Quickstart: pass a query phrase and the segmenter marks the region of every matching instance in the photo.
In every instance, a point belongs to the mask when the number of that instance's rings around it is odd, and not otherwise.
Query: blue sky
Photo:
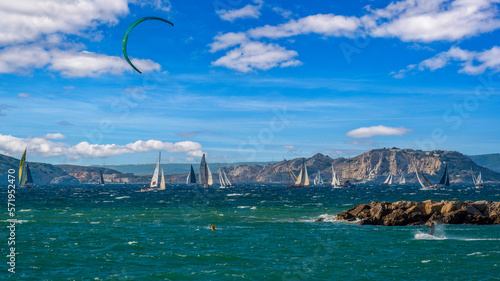
[[[499,1],[489,0],[426,1],[422,0],[380,1],[357,0],[315,1],[216,0],[212,1],[121,0],[99,1],[83,0],[73,3],[64,3],[54,0],[42,2],[33,0],[0,4],[0,153],[18,157],[27,146],[30,161],[78,164],[117,164],[152,163],[161,149],[164,162],[198,162],[204,152],[212,162],[263,161],[309,156],[319,152],[334,157],[355,155],[374,148],[389,147],[454,150],[469,154],[498,153],[499,129],[500,48],[496,39],[500,34]],[[144,73],[139,75],[124,61],[121,45],[124,32],[133,21],[146,16],[158,16],[174,22],[174,28],[160,21],[147,21],[140,24],[131,32],[128,44],[128,55]]]

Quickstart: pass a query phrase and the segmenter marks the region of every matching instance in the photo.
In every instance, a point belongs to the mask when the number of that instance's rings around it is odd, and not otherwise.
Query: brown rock
[[[339,214],[335,217],[335,220],[340,220],[351,221],[355,221],[356,219],[357,218],[350,213],[348,212],[343,212]]]
[[[460,209],[466,211],[469,215],[474,216],[472,215],[482,216],[482,213],[474,207],[472,206],[465,206]]]
[[[466,205],[466,203],[461,201],[451,201],[443,206],[441,210],[441,214],[444,216],[449,213],[459,210],[464,206]]]
[[[443,217],[443,222],[447,224],[461,224],[468,223],[470,220],[469,214],[464,210],[461,210],[457,211],[453,211],[449,213],[444,214]]]
[[[391,211],[388,207],[390,203],[384,202],[374,202],[371,207],[370,212],[371,217],[373,217],[378,220],[380,220],[385,216],[391,212]]]
[[[403,225],[407,225],[408,221],[408,214],[405,214],[405,211],[402,209],[397,209],[383,218],[383,224],[387,226]]]
[[[441,213],[441,209],[443,208],[444,203],[438,202],[433,202],[435,203],[430,203],[425,205],[425,210],[424,210],[426,214],[432,215],[434,213]]]
[[[360,213],[366,210],[368,210],[372,207],[368,204],[359,204],[355,206],[353,210],[349,211],[352,215],[357,217]]]
[[[488,210],[489,204],[489,202],[487,201],[475,201],[477,202],[473,202],[471,205],[482,213],[484,214],[484,212]]]

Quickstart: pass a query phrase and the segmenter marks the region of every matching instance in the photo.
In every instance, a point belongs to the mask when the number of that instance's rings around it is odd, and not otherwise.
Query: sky
[[[154,163],[160,150],[163,163],[198,163],[205,153],[209,162],[279,161],[285,158],[308,157],[320,152],[335,158],[353,156],[375,148],[393,147],[429,150],[455,150],[469,155],[499,153],[500,97],[500,0],[416,0],[382,1],[359,0],[313,1],[220,0],[206,1],[182,0],[109,0],[47,1],[27,0],[23,1],[1,1],[0,7],[0,153],[18,158],[28,148],[28,160],[56,164],[103,165]],[[130,32],[127,47],[128,55],[143,74],[136,72],[125,62],[121,43],[126,30],[136,20],[148,16],[156,16],[171,21],[174,26],[155,20],[142,22]]]

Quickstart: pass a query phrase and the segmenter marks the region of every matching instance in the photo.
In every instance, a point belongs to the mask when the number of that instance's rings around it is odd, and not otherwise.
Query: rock
[[[370,204],[358,204],[353,208],[337,215],[335,219],[353,221],[359,219],[359,224],[370,225],[383,225],[387,226],[406,225],[420,225],[432,222],[451,224],[500,224],[500,202],[491,202],[481,201],[477,202],[465,201],[436,201],[428,200],[423,202],[399,201],[394,203],[382,202],[373,202]]]
[[[484,212],[488,210],[489,202],[487,201],[477,201],[472,203],[472,206],[478,210],[482,213],[484,214]]]
[[[441,209],[443,208],[444,203],[439,202],[435,202],[433,203],[429,203],[425,205],[425,210],[423,211],[427,214],[431,215],[434,213],[441,213]]]
[[[348,212],[353,216],[360,219],[365,219],[369,217],[370,217],[370,211],[371,207],[370,204],[358,204],[352,209],[348,211],[346,212]]]
[[[465,206],[460,209],[465,211],[471,216],[477,215],[478,216],[482,216],[482,213],[474,207],[472,206]]]
[[[335,217],[335,220],[340,220],[351,221],[355,221],[356,219],[357,218],[350,213],[348,212],[343,212],[339,214]]]
[[[370,213],[371,217],[373,217],[378,220],[380,220],[385,216],[391,212],[391,210],[387,207],[391,204],[390,203],[384,202],[375,202],[371,204]]]
[[[457,211],[453,211],[449,213],[444,214],[443,217],[443,222],[447,224],[462,224],[470,222],[470,218],[468,214],[465,210],[461,210]]]
[[[324,222],[325,220],[325,218],[321,217],[317,219],[313,222]]]
[[[466,203],[462,201],[451,201],[443,206],[441,210],[441,214],[444,216],[445,214],[450,213],[454,211],[460,210],[462,207],[466,205]]]
[[[404,225],[408,224],[408,216],[403,209],[396,209],[391,213],[384,217],[383,221],[383,225],[388,226]]]

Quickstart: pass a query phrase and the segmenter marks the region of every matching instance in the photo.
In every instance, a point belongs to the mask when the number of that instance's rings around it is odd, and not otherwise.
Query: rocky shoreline
[[[483,225],[500,224],[500,202],[482,201],[439,201],[427,200],[422,202],[404,201],[400,201],[392,203],[386,202],[373,202],[369,204],[359,204],[352,208],[337,215],[334,220],[357,221],[357,224],[366,225],[400,226],[413,225],[424,225],[433,222],[439,224],[466,224]],[[316,221],[325,221],[320,218]]]

